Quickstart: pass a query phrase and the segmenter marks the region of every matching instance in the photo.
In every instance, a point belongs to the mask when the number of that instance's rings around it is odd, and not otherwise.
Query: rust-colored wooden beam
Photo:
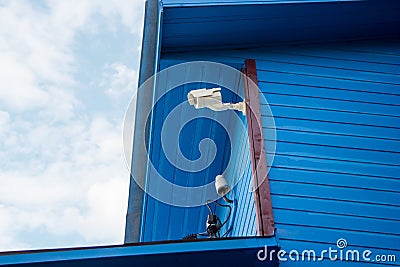
[[[250,155],[254,188],[254,196],[256,211],[258,231],[258,235],[263,236],[269,236],[274,234],[274,221],[268,176],[268,172],[262,127],[261,120],[260,100],[259,95],[258,83],[255,60],[251,59],[247,59],[245,62],[246,66],[244,70],[244,85],[246,108],[246,113],[248,126],[248,130],[250,150]]]

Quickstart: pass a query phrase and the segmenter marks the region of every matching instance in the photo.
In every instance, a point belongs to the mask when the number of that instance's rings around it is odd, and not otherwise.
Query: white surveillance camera
[[[215,184],[216,190],[218,194],[219,195],[223,197],[230,192],[230,187],[223,175],[217,175],[215,179]]]
[[[207,107],[208,107],[222,103],[221,88],[213,88],[211,89],[203,89],[193,90],[188,93],[188,100],[190,104],[191,105],[195,106],[196,109]]]
[[[245,111],[246,107],[244,102],[240,102],[235,104],[229,103],[222,103],[221,88],[214,88],[208,89],[204,88],[190,91],[187,96],[188,98],[189,104],[193,106],[197,109],[206,107],[211,109],[215,111],[232,110],[236,110],[241,111],[245,116]]]

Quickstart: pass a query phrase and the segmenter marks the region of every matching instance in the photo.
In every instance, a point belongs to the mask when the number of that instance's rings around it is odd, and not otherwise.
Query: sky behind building
[[[137,74],[139,62],[144,9],[144,0],[127,0],[105,1],[100,0],[66,1],[0,1],[0,251],[39,248],[49,248],[123,243],[124,230],[129,181],[129,173],[124,161],[122,145],[122,126],[125,110],[137,84]]]

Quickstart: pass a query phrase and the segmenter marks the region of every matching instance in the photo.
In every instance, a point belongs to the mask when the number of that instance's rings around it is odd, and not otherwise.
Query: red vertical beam
[[[256,211],[258,231],[258,235],[263,236],[269,236],[274,234],[274,222],[271,198],[270,193],[270,187],[268,177],[268,172],[262,127],[261,120],[260,100],[259,95],[258,83],[255,60],[251,59],[245,60],[246,68],[244,69],[245,79],[244,86],[246,106],[246,112],[247,118],[250,149],[250,156],[252,168],[253,181],[255,190],[254,192],[254,196]]]

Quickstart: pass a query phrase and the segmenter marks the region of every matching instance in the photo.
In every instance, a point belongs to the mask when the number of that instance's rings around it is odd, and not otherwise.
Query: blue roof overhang
[[[252,2],[240,1],[236,3],[226,3],[203,5],[196,5],[193,0],[184,5],[172,0],[163,6],[161,53],[180,52],[202,50],[213,50],[231,48],[246,48],[264,45],[296,44],[330,42],[350,40],[391,38],[400,36],[400,1],[392,0],[365,0],[345,1],[341,0],[321,1],[276,1]]]
[[[224,263],[224,266],[277,266],[277,260],[275,252],[272,261],[268,258],[264,261],[258,260],[257,254],[259,250],[264,249],[267,245],[267,251],[278,250],[275,238],[257,237],[251,238],[219,239],[206,239],[187,242],[187,241],[168,242],[158,243],[146,243],[118,246],[48,250],[34,251],[0,253],[0,266],[55,266],[59,267],[78,266],[92,267],[105,266],[109,267],[116,266],[156,266],[161,264],[164,266],[180,266],[203,267],[213,263],[217,264]]]

